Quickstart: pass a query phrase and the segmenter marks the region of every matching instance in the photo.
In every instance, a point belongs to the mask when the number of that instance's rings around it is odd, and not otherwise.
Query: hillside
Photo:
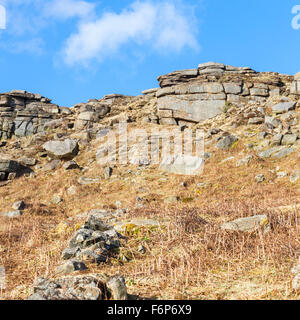
[[[158,77],[159,88],[147,90],[135,97],[113,94],[76,105],[71,108],[60,107],[41,95],[18,90],[0,94],[0,266],[5,267],[6,287],[2,291],[3,299],[139,299],[300,299],[300,227],[299,223],[300,213],[300,73],[293,76],[269,72],[257,72],[247,67],[239,68],[211,62],[198,65],[196,69],[177,71]],[[193,134],[194,154],[178,155],[182,139]],[[167,157],[165,152],[170,144],[176,155]],[[194,153],[197,145],[202,154]]]

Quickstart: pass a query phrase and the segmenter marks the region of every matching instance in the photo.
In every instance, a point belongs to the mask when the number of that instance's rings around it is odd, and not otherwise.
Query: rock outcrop
[[[69,276],[56,279],[51,279],[39,278],[35,281],[33,290],[34,292],[27,300],[94,300],[92,301],[101,300],[106,300],[110,299],[119,300],[127,300],[127,291],[124,278],[122,277],[117,277],[109,278],[108,276],[95,274],[97,275],[75,276]]]
[[[21,137],[34,134],[43,130],[43,125],[49,121],[58,117],[58,116],[62,111],[56,104],[52,104],[50,99],[43,97],[39,94],[35,94],[20,90],[13,90],[12,92],[0,94],[0,139],[5,139],[10,138],[14,135]]]
[[[160,123],[168,125],[176,124],[183,125],[191,122],[198,123],[214,117],[223,112],[225,107],[231,104],[246,104],[259,102],[262,103],[266,102],[269,97],[283,95],[288,96],[292,96],[300,95],[300,80],[296,77],[289,76],[276,73],[266,72],[259,73],[247,67],[243,68],[233,67],[218,63],[205,63],[199,65],[197,69],[178,71],[162,76],[158,78],[161,88],[155,92],[158,99],[158,114],[160,119]]]
[[[51,103],[51,100],[40,95],[18,90],[14,90],[8,93],[0,94],[0,139],[6,139],[14,135],[21,137],[31,135],[42,131],[46,129],[61,126],[64,118],[68,117],[72,120],[68,128],[73,128],[77,131],[84,131],[87,138],[96,134],[91,128],[99,129],[99,123],[107,117],[111,120],[107,124],[112,125],[124,118],[128,122],[134,121],[138,116],[143,123],[159,123],[163,125],[188,125],[201,122],[215,117],[228,109],[233,105],[242,106],[253,104],[265,104],[269,98],[284,97],[289,99],[273,106],[274,114],[280,114],[295,109],[296,101],[300,96],[300,75],[291,76],[270,72],[257,72],[247,67],[235,67],[213,62],[198,65],[197,69],[177,71],[158,77],[160,87],[143,91],[143,96],[134,97],[117,94],[107,95],[100,99],[92,99],[85,103],[76,104],[73,108],[64,108]],[[259,114],[255,117],[248,118],[250,124],[259,124],[263,122],[263,117]],[[136,109],[144,110],[138,115],[131,111]],[[129,109],[124,107],[130,105]]]

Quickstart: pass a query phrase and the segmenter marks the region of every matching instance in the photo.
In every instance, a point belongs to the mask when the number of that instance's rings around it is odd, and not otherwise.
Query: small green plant
[[[230,109],[235,106],[231,103],[227,101],[225,102],[225,106],[224,106],[222,111],[224,112],[222,113],[227,113],[229,109]]]

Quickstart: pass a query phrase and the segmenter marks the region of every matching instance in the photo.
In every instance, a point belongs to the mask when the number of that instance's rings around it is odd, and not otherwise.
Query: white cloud
[[[100,61],[111,54],[118,52],[122,45],[126,44],[133,41],[141,45],[149,45],[155,49],[167,51],[179,51],[186,46],[194,49],[198,49],[198,45],[195,34],[196,29],[191,22],[192,18],[185,10],[177,8],[172,1],[159,2],[147,1],[142,2],[138,1],[132,4],[129,9],[123,10],[120,14],[112,13],[106,13],[100,18],[93,22],[80,22],[78,32],[70,36],[67,40],[63,49],[63,54],[64,60],[67,64],[72,65],[76,63],[86,63],[95,58]]]
[[[58,19],[62,19],[63,20],[76,17],[83,18],[92,17],[94,14],[95,4],[90,2],[74,0],[54,0],[49,2],[45,4],[44,11],[45,15]]]

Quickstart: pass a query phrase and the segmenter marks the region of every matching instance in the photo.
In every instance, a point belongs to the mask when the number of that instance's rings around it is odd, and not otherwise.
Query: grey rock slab
[[[274,147],[272,148],[261,152],[257,155],[261,158],[270,158],[272,155],[273,154],[279,151],[280,149],[280,147]]]
[[[225,65],[221,63],[211,62],[206,62],[208,63],[203,63],[198,65],[198,70],[202,70],[207,68],[210,69],[225,69]]]
[[[16,218],[21,216],[22,215],[22,211],[20,210],[14,210],[16,211],[6,212],[0,213],[0,217]]]
[[[295,151],[293,148],[287,148],[283,149],[276,153],[272,155],[273,158],[280,159],[285,157],[289,155]]]
[[[259,215],[255,216],[237,219],[230,222],[225,223],[220,227],[224,230],[227,230],[241,232],[252,232],[258,230],[262,227],[266,232],[269,228],[268,227],[268,217],[265,215]]]
[[[252,96],[265,97],[269,96],[269,91],[267,89],[259,88],[251,88],[250,91],[250,95]]]
[[[240,94],[242,92],[242,88],[241,85],[233,83],[225,83],[223,84],[224,86],[225,92],[228,94]]]
[[[81,185],[87,185],[96,184],[101,182],[101,178],[92,178],[81,176],[83,177],[81,177],[76,181]]]
[[[215,94],[219,94],[224,93],[224,88],[222,84],[217,82],[213,82],[211,83],[193,83],[186,86],[187,90],[186,91],[191,94],[202,93]]]
[[[272,111],[277,114],[279,114],[287,112],[291,110],[294,110],[296,105],[296,102],[292,102],[293,101],[289,102],[282,102],[272,107]]]
[[[281,144],[284,145],[292,145],[297,141],[298,137],[298,135],[296,134],[285,134],[283,137]]]
[[[182,155],[174,155],[170,156],[167,156],[163,158],[161,163],[159,167],[160,170],[165,171],[170,173],[186,175],[198,175],[202,173],[204,166],[204,159],[199,157],[194,156]]]
[[[209,119],[213,118],[222,113],[225,105],[225,100],[207,100],[209,101],[202,100],[190,101],[180,98],[180,96],[167,96],[158,99],[158,110],[168,110],[179,111],[177,118],[188,121],[199,122]]]

